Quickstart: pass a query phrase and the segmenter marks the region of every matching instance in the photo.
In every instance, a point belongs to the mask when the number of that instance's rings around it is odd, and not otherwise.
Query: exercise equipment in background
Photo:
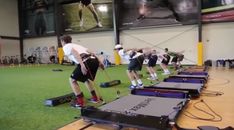
[[[69,93],[71,94],[68,94],[61,96],[56,97],[47,99],[45,100],[44,105],[53,107],[54,106],[55,106],[69,102],[71,102],[73,98],[74,100],[75,98],[75,97],[74,93]]]
[[[108,82],[104,82],[100,83],[100,87],[107,88],[108,87],[115,86],[121,84],[121,81],[119,80],[111,80],[110,76],[109,75],[106,71],[107,70],[103,70],[103,71],[105,75],[109,81]]]

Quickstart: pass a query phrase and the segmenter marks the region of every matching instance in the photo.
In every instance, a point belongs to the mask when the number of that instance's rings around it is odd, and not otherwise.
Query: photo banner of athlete
[[[184,25],[197,24],[198,20],[198,4],[199,4],[197,0],[122,0],[119,4],[120,16],[119,20],[120,22],[119,24],[121,29],[129,29],[149,27],[156,27],[169,26]]]
[[[54,0],[22,0],[22,4],[23,16],[22,21],[23,19],[23,33],[24,37],[42,36],[49,35],[55,35],[54,13]]]
[[[69,3],[61,3],[62,21],[61,20],[62,31],[65,33],[73,32],[77,33],[82,32],[102,31],[113,30],[113,13],[112,9],[113,1],[111,0],[77,0]]]
[[[222,22],[233,22],[234,20],[234,0],[203,0],[202,3],[202,22],[205,23]]]

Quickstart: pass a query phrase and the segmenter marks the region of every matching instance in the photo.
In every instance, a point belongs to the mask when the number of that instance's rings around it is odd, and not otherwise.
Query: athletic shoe
[[[72,102],[70,103],[71,107],[75,108],[80,109],[84,107],[84,104],[81,104],[76,102]]]
[[[157,80],[157,78],[151,77],[146,78],[149,80]]]
[[[165,72],[163,73],[161,74],[163,75],[170,75],[170,72]]]
[[[72,100],[70,105],[75,108],[82,109],[80,108],[84,107],[84,102],[83,98],[78,98],[74,100]]]
[[[96,98],[91,98],[87,100],[90,102],[95,103],[99,103],[99,100]]]
[[[135,20],[139,21],[144,19],[145,17],[145,15],[141,15]]]
[[[133,85],[132,85],[128,87],[130,88],[128,89],[132,89],[130,90],[135,89],[138,87]]]
[[[102,22],[98,22],[97,25],[97,27],[101,27],[100,28],[104,26],[100,23]]]
[[[141,89],[145,87],[144,86],[143,84],[138,84],[137,89]]]
[[[76,104],[70,106],[74,107],[72,108],[80,109],[84,107],[84,105]]]

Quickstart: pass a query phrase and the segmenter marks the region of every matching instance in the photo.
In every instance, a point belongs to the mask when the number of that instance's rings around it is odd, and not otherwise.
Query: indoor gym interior
[[[76,66],[66,57],[63,57],[62,47],[59,39],[61,35],[71,35],[74,43],[79,44],[86,47],[94,52],[99,56],[103,55],[109,60],[111,64],[107,65],[104,71],[98,70],[95,80],[94,85],[98,95],[101,95],[106,104],[104,105],[100,103],[96,104],[90,103],[87,100],[91,96],[83,83],[79,83],[83,92],[88,106],[93,106],[100,108],[124,97],[131,95],[131,90],[128,88],[131,84],[127,76],[126,71],[128,65],[128,61],[121,59],[114,50],[115,44],[121,44],[125,48],[142,48],[149,47],[163,53],[165,47],[172,51],[183,51],[184,59],[182,62],[182,70],[188,70],[192,67],[207,67],[204,71],[208,73],[208,79],[201,91],[199,97],[185,99],[188,101],[176,118],[176,121],[169,125],[175,125],[183,129],[199,129],[198,126],[211,126],[217,129],[233,129],[234,125],[233,102],[234,81],[233,68],[233,52],[234,48],[233,43],[234,23],[234,1],[230,0],[203,0],[199,1],[195,0],[178,0],[178,2],[173,2],[173,0],[143,0],[147,9],[144,17],[139,19],[138,9],[140,9],[139,0],[92,0],[92,3],[98,15],[98,19],[101,21],[102,27],[97,27],[96,22],[90,10],[86,7],[83,8],[83,25],[81,26],[78,12],[80,8],[78,2],[73,0],[21,0],[0,0],[0,14],[1,18],[0,23],[0,96],[1,100],[0,115],[0,129],[5,130],[75,130],[79,129],[96,130],[107,130],[117,129],[118,122],[107,123],[99,122],[95,123],[84,121],[80,109],[72,108],[69,102],[62,99],[65,102],[55,106],[49,106],[45,105],[46,100],[68,94],[72,94],[72,90],[69,84],[69,77]],[[170,62],[168,67],[171,73],[170,75],[164,75],[158,61],[155,69],[159,79],[153,82],[147,79],[149,76],[146,69],[146,60],[141,73],[141,79],[145,86],[156,85],[170,76],[178,74]],[[100,86],[101,83],[110,81],[113,80],[121,80],[120,84],[105,88]],[[135,126],[131,127],[127,125],[121,129],[145,129]],[[55,52],[52,52],[56,57],[55,61],[50,59],[50,48]],[[45,6],[33,7],[43,1]],[[35,57],[35,60],[31,60],[29,56]],[[172,127],[167,129],[180,129]],[[118,96],[117,91],[120,92]]]

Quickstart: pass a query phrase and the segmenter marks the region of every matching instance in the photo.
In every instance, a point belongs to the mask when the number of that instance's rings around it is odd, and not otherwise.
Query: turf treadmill
[[[208,76],[206,75],[185,75],[179,74],[181,75],[177,75],[169,76],[169,78],[187,78],[196,79],[200,79],[205,80],[206,83],[208,79]]]
[[[186,105],[188,103],[188,99],[184,99],[170,98],[146,96],[132,95],[128,95],[102,106],[102,107],[98,108],[92,107],[86,107],[81,109],[81,115],[84,120],[89,120],[96,123],[103,123],[114,124],[122,127],[126,127],[137,128],[147,130],[164,130],[171,129],[170,124],[175,122],[181,111]]]
[[[154,85],[145,87],[145,89],[156,89],[171,90],[183,91],[187,91],[189,96],[192,98],[200,97],[199,96],[201,91],[204,86],[204,84],[200,84],[196,83],[197,84],[191,83],[186,83],[170,82],[161,82],[158,84]],[[143,88],[142,92],[144,90]]]

